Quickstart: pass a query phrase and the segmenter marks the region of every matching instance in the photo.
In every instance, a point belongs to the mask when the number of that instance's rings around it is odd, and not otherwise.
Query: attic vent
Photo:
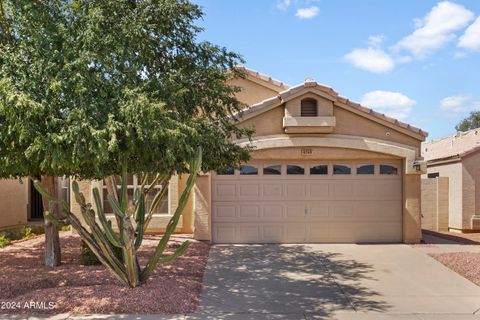
[[[315,99],[307,98],[308,99],[303,99],[301,102],[301,116],[304,117],[315,117],[318,115],[317,106],[317,102]]]

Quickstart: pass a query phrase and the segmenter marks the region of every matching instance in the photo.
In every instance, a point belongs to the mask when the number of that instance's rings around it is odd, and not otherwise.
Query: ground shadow
[[[209,265],[204,277],[204,284],[199,312],[206,318],[208,314],[214,319],[223,319],[238,318],[238,314],[244,314],[243,320],[254,314],[280,314],[285,315],[314,314],[318,317],[328,316],[337,311],[385,311],[390,307],[381,298],[380,294],[362,285],[361,280],[371,279],[372,265],[345,258],[340,254],[310,248],[306,245],[275,245],[224,246],[214,246],[210,252]]]

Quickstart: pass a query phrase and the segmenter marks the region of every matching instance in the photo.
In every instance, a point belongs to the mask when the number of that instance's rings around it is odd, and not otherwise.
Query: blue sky
[[[241,0],[193,0],[203,8],[205,16],[199,23],[205,30],[201,35],[201,40],[207,40],[242,54],[246,66],[293,85],[303,82],[306,77],[313,77],[319,82],[332,87],[343,96],[422,128],[430,133],[428,140],[455,133],[454,126],[472,110],[480,110],[480,0],[451,1],[409,0]]]

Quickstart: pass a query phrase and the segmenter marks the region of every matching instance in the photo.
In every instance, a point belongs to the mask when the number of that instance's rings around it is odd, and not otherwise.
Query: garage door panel
[[[219,204],[214,207],[214,217],[217,218],[232,218],[236,217],[236,208],[237,208],[236,204]]]
[[[331,183],[333,187],[332,198],[332,199],[339,200],[352,197],[354,196],[354,187],[351,181],[332,181]]]
[[[365,182],[361,181],[355,183],[355,194],[356,198],[363,199],[373,199],[373,200],[377,198],[376,186],[376,182],[375,181],[371,181]]]
[[[345,243],[400,242],[402,238],[402,183],[400,175],[387,176],[379,174],[378,163],[374,175],[356,175],[353,169],[351,175],[308,175],[308,169],[305,175],[285,175],[286,162],[274,161],[283,165],[282,175],[254,176],[242,176],[237,174],[230,176],[222,176],[218,180],[214,174],[212,181],[212,234],[214,242],[223,243],[295,243],[310,242]],[[302,163],[302,167],[309,168],[310,163]],[[351,161],[351,167],[355,169],[356,165]],[[398,161],[397,166],[402,167]]]
[[[262,228],[262,242],[269,243],[280,243],[285,242],[284,232],[284,228],[283,224],[272,224],[270,225],[264,225],[260,228]]]
[[[306,210],[306,206],[303,202],[288,202],[286,205],[286,218],[288,219],[292,218],[297,219],[305,219],[307,208]]]
[[[329,206],[327,202],[313,202],[309,204],[309,208],[308,213],[312,219],[318,220],[319,219],[328,219],[329,217]]]
[[[330,198],[330,190],[329,192],[331,182],[330,181],[326,181],[324,182],[314,182],[309,184],[310,188],[310,195],[311,199],[315,199],[317,200],[324,199],[326,200]]]
[[[299,242],[304,242],[306,241],[307,229],[307,224],[305,223],[288,223],[286,224],[285,225],[285,241],[288,242],[292,243]]]
[[[235,200],[236,198],[236,188],[237,184],[235,183],[225,183],[221,182],[214,185],[213,200],[221,199],[224,200],[230,199]]]
[[[290,183],[286,182],[286,199],[289,200],[303,200],[307,198],[307,191],[305,183]]]
[[[246,198],[251,198],[255,199],[259,197],[260,195],[260,187],[258,183],[250,183],[246,184],[239,184],[239,192],[238,197],[239,199]]]
[[[284,216],[284,206],[279,204],[265,204],[261,207],[263,208],[262,216],[265,220],[266,219],[282,220]]]
[[[259,205],[240,205],[239,208],[239,217],[242,218],[258,218],[260,215],[261,206]]]
[[[236,242],[247,243],[257,243],[261,241],[260,230],[260,226],[244,225],[242,226],[238,226],[236,232]]]
[[[214,228],[214,240],[215,242],[226,243],[235,243],[236,241],[236,236],[235,238],[236,233],[235,226],[231,226],[219,225]]]
[[[279,182],[275,183],[264,183],[262,187],[264,200],[265,199],[276,198],[281,199],[283,195],[283,183],[277,183]]]
[[[385,181],[378,181],[376,185],[377,187],[377,195],[378,199],[387,200],[400,200],[402,195],[401,184],[394,180],[387,180]]]

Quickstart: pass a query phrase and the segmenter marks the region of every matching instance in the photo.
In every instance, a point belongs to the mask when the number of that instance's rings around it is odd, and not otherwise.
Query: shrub
[[[80,263],[83,265],[100,265],[101,263],[97,257],[91,250],[88,246],[84,241],[81,241],[81,248]],[[117,247],[113,247],[113,250],[116,257],[121,261],[122,261],[122,249]]]
[[[4,235],[2,236],[0,236],[0,248],[2,248],[10,244],[11,242],[11,240],[7,237]]]

